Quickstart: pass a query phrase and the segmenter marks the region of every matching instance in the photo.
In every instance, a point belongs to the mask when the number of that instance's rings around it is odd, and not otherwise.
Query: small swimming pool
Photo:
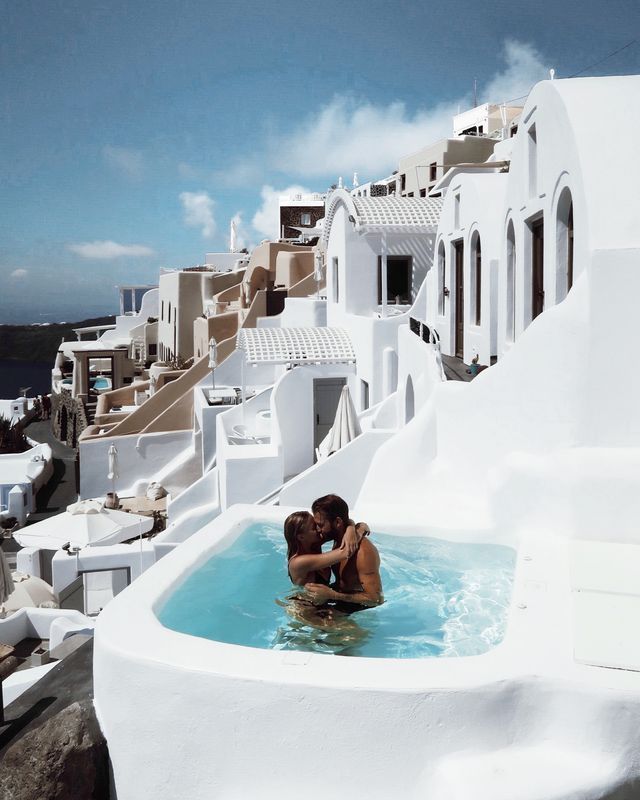
[[[103,376],[99,376],[91,379],[91,387],[97,390],[100,389],[111,389],[111,380],[108,378]]]
[[[396,536],[374,533],[372,539],[380,551],[385,604],[348,615],[333,612],[329,619],[290,599],[295,592],[286,573],[286,551],[281,525],[254,522],[227,549],[213,556],[183,582],[159,609],[158,617],[163,626],[182,633],[231,644],[280,650],[292,650],[380,658],[415,658],[480,655],[501,642],[505,632],[516,557],[514,549],[499,545],[463,544],[429,538]]]

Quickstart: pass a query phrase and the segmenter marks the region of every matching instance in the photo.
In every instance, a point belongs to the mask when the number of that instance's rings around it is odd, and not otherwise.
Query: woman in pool
[[[284,534],[288,547],[287,558],[289,575],[293,583],[299,586],[303,586],[308,583],[320,583],[328,586],[331,578],[331,566],[349,558],[356,550],[366,527],[357,531],[355,525],[349,525],[344,535],[341,547],[323,553],[321,549],[322,539],[312,515],[305,511],[293,512],[285,521]]]

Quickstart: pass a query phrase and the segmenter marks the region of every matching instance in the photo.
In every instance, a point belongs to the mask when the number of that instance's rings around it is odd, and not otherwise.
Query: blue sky
[[[392,170],[399,157],[450,132],[451,114],[470,105],[474,77],[480,101],[502,102],[520,96],[553,67],[564,78],[590,65],[634,39],[639,29],[640,11],[636,0],[521,2],[329,0],[323,3],[181,0],[146,2],[111,0],[0,0],[3,34],[0,46],[0,322],[68,320],[115,311],[117,283],[156,281],[159,268],[201,264],[206,252],[227,249],[229,222],[236,214],[241,235],[248,246],[273,233],[274,198],[291,186],[322,192],[342,174],[347,183],[356,169],[362,182]],[[585,75],[640,73],[640,46],[636,42]]]

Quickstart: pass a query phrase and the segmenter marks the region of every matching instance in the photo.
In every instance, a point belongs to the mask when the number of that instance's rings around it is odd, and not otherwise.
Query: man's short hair
[[[346,527],[349,521],[349,509],[345,500],[334,494],[330,494],[315,500],[312,506],[312,513],[321,512],[331,521],[332,525],[338,518],[342,519],[343,523]]]

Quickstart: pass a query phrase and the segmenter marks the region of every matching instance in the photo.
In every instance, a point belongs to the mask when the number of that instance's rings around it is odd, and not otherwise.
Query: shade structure
[[[318,448],[318,454],[320,458],[326,457],[340,449],[358,436],[362,432],[348,387],[345,385],[342,390],[339,401],[334,422],[329,432]]]
[[[117,510],[107,509],[98,501],[81,501],[68,507],[65,512],[26,527],[13,534],[20,546],[54,550],[60,549],[68,541],[72,547],[100,546],[116,544],[133,538],[151,530],[153,526],[153,518]]]
[[[288,364],[292,366],[319,363],[355,363],[356,359],[355,352],[348,332],[341,328],[325,327],[279,328],[242,328],[237,335],[237,347],[244,351],[246,364]]]
[[[3,551],[0,547],[0,604],[4,603],[14,590],[15,588],[10,569]]]

